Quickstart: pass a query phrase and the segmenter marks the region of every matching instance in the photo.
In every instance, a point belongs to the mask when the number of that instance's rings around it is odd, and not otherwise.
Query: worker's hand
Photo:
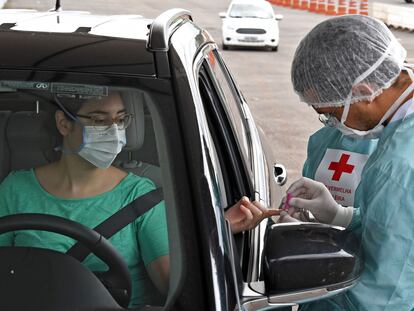
[[[252,202],[246,197],[242,197],[242,199],[240,200],[225,212],[225,218],[229,221],[231,229],[234,234],[243,231],[252,229],[258,225],[262,220],[268,217],[275,215],[279,215],[280,211],[278,210],[265,208],[262,204],[256,201]]]
[[[280,216],[278,220],[278,223],[299,222],[313,222],[309,214],[309,211],[305,210],[299,210],[293,207],[292,207],[287,210],[283,210],[280,212]]]
[[[291,217],[297,212],[303,209],[311,212],[317,221],[322,223],[331,224],[340,209],[344,208],[336,202],[324,184],[304,177],[303,177],[291,185],[287,191],[292,196],[289,201],[290,207],[295,209],[290,214]]]
[[[279,223],[297,222],[301,221],[299,218],[299,212],[295,212],[295,210],[296,209],[292,208],[287,211],[283,210],[280,212],[280,216],[278,220],[278,224]]]

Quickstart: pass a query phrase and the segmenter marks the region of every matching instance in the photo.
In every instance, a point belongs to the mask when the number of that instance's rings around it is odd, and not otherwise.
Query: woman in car
[[[88,227],[93,228],[125,206],[144,194],[156,188],[151,180],[124,171],[111,165],[126,143],[125,130],[131,122],[131,116],[125,109],[121,95],[117,92],[112,92],[106,97],[90,99],[76,105],[63,104],[57,96],[56,101],[60,107],[55,114],[56,127],[63,138],[61,149],[62,155],[59,161],[28,170],[11,172],[0,186],[0,216],[22,213],[36,213],[51,214],[74,220]],[[110,240],[127,263],[131,274],[132,288],[131,307],[147,304],[154,305],[162,304],[168,289],[169,269],[169,252],[167,226],[163,201],[110,238]],[[44,231],[18,231],[11,233],[0,235],[0,245],[29,246],[46,248],[65,252],[75,243],[71,238]],[[275,213],[264,208],[257,202],[252,203],[245,197],[226,211],[225,217],[229,220],[234,233],[253,228],[263,219]],[[106,270],[106,266],[95,256],[88,256],[83,263],[93,271]]]

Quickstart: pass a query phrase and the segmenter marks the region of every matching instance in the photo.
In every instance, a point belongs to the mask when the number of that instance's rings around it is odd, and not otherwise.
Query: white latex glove
[[[278,222],[278,223],[297,222],[312,222],[309,215],[309,211],[305,210],[299,210],[293,207],[291,207],[287,210],[283,210],[280,212],[280,216]],[[286,198],[283,199],[286,200]]]
[[[287,193],[291,193],[292,197],[289,201],[290,206],[296,209],[304,209],[310,211],[318,221],[322,223],[335,225],[344,227],[348,226],[352,219],[353,213],[353,207],[348,207],[346,208],[337,203],[323,183],[318,182],[305,177],[303,177],[291,185],[287,191]]]

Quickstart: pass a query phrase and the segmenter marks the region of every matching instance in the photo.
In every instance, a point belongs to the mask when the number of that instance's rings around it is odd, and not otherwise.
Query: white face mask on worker
[[[83,126],[83,143],[78,153],[78,155],[99,168],[107,168],[111,165],[118,154],[119,154],[126,143],[125,129],[119,130],[117,125],[113,124],[110,128],[103,126]]]

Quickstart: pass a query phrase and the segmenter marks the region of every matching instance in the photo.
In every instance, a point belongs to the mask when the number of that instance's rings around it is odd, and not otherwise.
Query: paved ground
[[[319,15],[285,8],[275,7],[276,12],[284,15],[284,19],[280,23],[281,37],[279,51],[275,52],[252,50],[237,50],[223,51],[222,54],[241,88],[251,108],[256,121],[263,129],[268,137],[277,160],[286,166],[290,175],[290,182],[300,176],[301,167],[306,156],[306,146],[309,135],[321,126],[313,110],[299,103],[291,87],[289,70],[294,51],[300,40],[314,25],[327,17]],[[217,14],[227,8],[229,0],[211,0],[207,1],[193,0],[142,0],[138,1],[126,0],[109,1],[105,0],[84,1],[76,0],[61,0],[63,8],[69,10],[85,10],[102,14],[111,14],[128,13],[139,14],[152,18],[169,8],[180,7],[192,11],[194,20],[210,32],[217,42],[221,42],[220,35],[221,21]],[[54,5],[54,1],[24,0],[9,0],[5,8],[31,8],[39,10],[51,9]],[[409,57],[414,61],[414,33],[395,30],[395,34],[408,49]],[[403,0],[379,0],[383,2],[394,3],[398,5],[406,5]]]

